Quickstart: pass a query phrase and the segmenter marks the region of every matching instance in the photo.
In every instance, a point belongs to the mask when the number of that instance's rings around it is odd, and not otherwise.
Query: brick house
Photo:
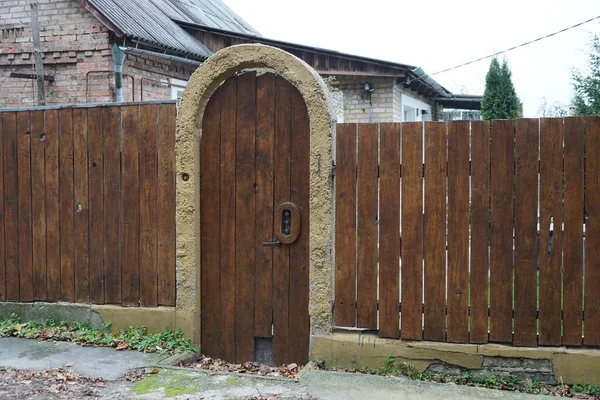
[[[333,89],[339,122],[387,122],[440,120],[443,109],[480,109],[481,96],[453,95],[419,68],[410,65],[394,63],[264,38],[254,29],[219,0],[39,0],[39,21],[45,80],[46,104],[106,102],[115,101],[113,47],[127,55],[123,67],[123,101],[138,101],[175,99],[180,96],[191,73],[211,54],[225,47],[242,43],[261,43],[278,47],[301,58],[318,71]],[[8,0],[0,3],[0,97],[0,108],[29,107],[37,104],[32,51],[31,11],[28,0]]]

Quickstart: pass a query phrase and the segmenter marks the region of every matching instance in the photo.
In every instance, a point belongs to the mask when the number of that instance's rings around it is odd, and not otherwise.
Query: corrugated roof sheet
[[[191,23],[248,35],[259,36],[256,31],[219,0],[89,0],[87,1],[109,20],[129,38],[179,52],[205,58],[209,57],[212,53],[208,48],[178,25],[174,20],[180,20]]]

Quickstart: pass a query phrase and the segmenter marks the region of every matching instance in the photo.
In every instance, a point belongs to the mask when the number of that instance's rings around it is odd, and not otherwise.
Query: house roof
[[[174,20],[179,20],[194,24],[225,30],[234,33],[256,36],[260,36],[258,32],[219,0],[79,0],[88,7],[92,6],[94,12],[107,20],[117,32],[118,36],[123,36],[153,46],[158,47],[201,58],[208,58],[212,53],[209,49],[178,25]]]

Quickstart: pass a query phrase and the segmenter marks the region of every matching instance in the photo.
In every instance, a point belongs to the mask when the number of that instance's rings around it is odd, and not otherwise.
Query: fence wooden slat
[[[16,113],[12,112],[2,113],[2,137],[4,177],[4,193],[2,199],[4,207],[4,228],[3,233],[5,241],[5,300],[10,301],[18,301],[20,285],[19,280],[19,245],[18,241],[19,233],[18,228],[19,224],[18,215],[18,179],[17,146]]]
[[[45,190],[46,203],[47,251],[47,301],[57,301],[61,299],[61,292],[60,247],[60,217],[59,194],[59,145],[58,110],[49,110],[45,112],[45,143],[46,147],[45,156],[45,177],[46,181]]]
[[[140,305],[144,307],[156,307],[158,303],[158,202],[157,194],[158,188],[157,176],[158,172],[158,105],[140,105],[140,113],[143,117],[140,121]]]
[[[424,260],[424,340],[444,341],[446,332],[446,149],[447,141],[445,124],[426,122],[425,128],[425,211],[423,223],[424,227],[424,241],[423,246]]]
[[[563,180],[562,171],[563,159],[562,148],[563,140],[562,129],[563,121],[559,119],[541,119],[540,132],[540,214],[539,231],[540,287],[539,298],[539,345],[561,345],[561,294],[562,238],[562,210]],[[553,234],[549,234],[553,226]]]
[[[5,218],[4,195],[4,179],[5,172],[4,168],[3,143],[3,139],[6,131],[3,127],[3,119],[0,114],[0,200],[0,225],[0,301],[6,301],[6,264],[7,258],[5,248]]]
[[[336,136],[336,182],[335,235],[336,239],[335,244],[336,263],[335,272],[335,292],[334,325],[338,326],[355,327],[355,292],[356,270],[356,176],[356,140],[357,124],[338,124]]]
[[[253,335],[248,332],[254,332],[254,272],[255,248],[254,234],[255,218],[255,198],[254,194],[255,170],[255,114],[256,72],[248,72],[238,77],[237,94],[237,125],[236,148],[236,360],[243,362],[253,358],[254,352],[254,344]]]
[[[292,88],[290,84],[279,76],[276,81],[274,157],[274,205],[290,200],[290,191],[291,187],[290,176],[290,161],[292,123],[291,94]],[[289,296],[290,280],[290,253],[289,246],[279,246],[274,249],[273,262],[276,267],[273,272],[273,327],[274,331],[273,342],[273,362],[278,365],[289,360],[289,304],[291,300]]]
[[[273,282],[272,278],[273,264],[273,252],[272,247],[263,246],[262,243],[273,239],[273,173],[274,129],[275,89],[275,74],[265,74],[257,78],[256,167],[256,181],[257,185],[256,202],[256,231],[255,235],[256,247],[255,270],[255,302],[254,306],[255,320],[255,336],[271,338],[272,333]]]
[[[378,192],[378,124],[359,124],[358,129],[358,150],[357,195],[358,199],[357,210],[357,308],[357,327],[375,329],[377,328],[377,230],[378,206],[377,202]]]
[[[73,139],[74,153],[74,173],[73,177],[74,181],[74,204],[75,208],[74,219],[74,240],[75,250],[74,255],[75,277],[75,302],[89,302],[89,212],[88,189],[88,150],[87,146],[88,136],[88,109],[75,109],[73,112],[74,135]]]
[[[32,233],[32,193],[31,170],[31,141],[29,111],[17,112],[18,170],[18,201],[19,237],[19,264],[17,272],[19,274],[20,292],[19,300],[22,302],[29,302],[34,300],[33,285],[33,263],[32,256],[33,252]]]
[[[104,243],[103,173],[103,134],[104,128],[102,124],[102,110],[99,108],[93,108],[88,110],[88,151],[89,157],[87,165],[88,172],[89,212],[89,245],[90,293],[90,302],[96,304],[104,304],[104,298]]]
[[[235,221],[236,194],[235,169],[236,111],[237,79],[229,79],[222,85],[221,118],[221,154],[220,175],[221,179],[220,196],[220,221]],[[236,349],[235,336],[235,312],[236,302],[235,297],[236,255],[235,250],[236,246],[235,227],[233,223],[221,225],[220,243],[221,267],[220,294],[220,351],[224,360],[235,360]]]
[[[44,112],[40,110],[30,111],[31,153],[31,172],[32,202],[31,207],[32,211],[33,257],[33,290],[34,300],[46,300],[47,290],[46,249],[46,213],[45,202],[45,144],[44,121]]]
[[[208,251],[201,251],[201,286],[202,294],[201,327],[201,338],[202,350],[205,354],[217,357],[219,356],[219,326],[220,304],[219,300],[220,280],[220,247],[219,198],[217,194],[219,190],[220,151],[221,121],[221,105],[222,93],[219,88],[212,96],[207,105],[202,123],[201,156],[201,164],[200,168],[201,178],[201,248]]]
[[[400,154],[401,124],[382,124],[380,130],[380,241],[379,245],[380,263],[379,267],[380,281],[379,302],[380,306],[379,321],[379,337],[399,338],[399,288],[400,226]]]
[[[447,342],[467,343],[469,336],[468,316],[469,294],[469,195],[468,187],[469,183],[469,121],[463,121],[448,122],[448,282],[447,286],[448,294],[448,313]]]
[[[514,307],[514,333],[513,344],[517,346],[537,346],[537,341],[537,263],[537,233],[536,229],[537,221],[538,157],[538,141],[539,119],[519,119],[516,124],[515,203],[515,257],[514,290],[515,294]]]
[[[402,248],[401,283],[401,339],[422,340],[422,290],[423,286],[422,269],[423,247],[423,205],[422,192],[423,188],[422,137],[422,123],[404,123],[402,137],[402,205],[401,226]]]
[[[175,234],[175,208],[176,204],[175,193],[176,176],[175,171],[175,130],[176,106],[172,104],[161,104],[159,106],[158,136],[158,216],[159,220],[158,231],[158,305],[174,306],[176,293],[175,272]]]
[[[106,304],[121,304],[121,298],[121,178],[120,174],[121,158],[120,144],[121,140],[121,106],[103,108],[102,112],[103,138],[103,163],[104,191],[103,195],[104,209],[104,244],[105,288],[104,299]]]
[[[470,343],[488,343],[488,294],[489,264],[488,249],[489,237],[490,165],[490,121],[471,121],[471,253],[470,292],[471,296],[470,307]]]
[[[61,109],[59,112],[59,151],[60,155],[59,176],[60,206],[60,266],[61,300],[69,302],[73,302],[75,298],[74,263],[74,238],[73,231],[74,212],[73,163],[74,159],[73,152],[73,109]]]
[[[122,162],[121,171],[122,193],[122,242],[121,265],[122,281],[121,285],[122,297],[121,301],[123,306],[138,306],[139,302],[140,288],[139,230],[139,106],[122,106]]]
[[[290,295],[289,313],[292,317],[289,322],[289,343],[293,345],[289,347],[289,360],[300,364],[308,363],[310,328],[308,309],[309,301],[309,232],[310,224],[309,213],[310,141],[310,134],[308,112],[302,96],[298,90],[294,88],[292,96],[292,132],[291,151],[291,183],[290,200],[298,206],[302,218],[300,234],[297,241],[290,245]]]
[[[491,299],[490,322],[490,340],[494,342],[512,342],[512,278],[513,270],[512,259],[513,239],[512,235],[513,225],[513,206],[512,199],[514,152],[514,128],[513,121],[507,120],[492,121],[491,145],[491,201],[490,266]]]
[[[564,119],[564,178],[565,182],[564,197],[564,261],[563,284],[564,291],[563,344],[568,345],[582,345],[582,312],[583,306],[582,302],[583,290],[583,231],[584,209],[584,128],[583,119],[578,117]]]
[[[585,311],[584,345],[600,345],[600,289],[600,233],[600,117],[586,117],[586,157],[585,182],[586,186],[585,191],[586,228],[585,253],[585,295],[584,299]]]

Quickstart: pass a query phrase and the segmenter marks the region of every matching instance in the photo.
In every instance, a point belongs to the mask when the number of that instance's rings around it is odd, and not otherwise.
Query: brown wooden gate
[[[309,248],[309,125],[306,104],[297,89],[284,79],[270,73],[248,72],[226,80],[210,99],[203,117],[201,147],[201,343],[203,354],[235,362],[258,361],[277,364],[293,362],[304,363],[308,358],[309,324],[308,310]]]

